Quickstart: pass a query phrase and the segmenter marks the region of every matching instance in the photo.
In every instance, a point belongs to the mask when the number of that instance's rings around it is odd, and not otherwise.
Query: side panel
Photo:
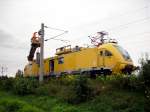
[[[71,54],[66,54],[64,57],[64,64],[63,69],[67,71],[70,71],[75,70],[76,62],[76,53],[69,53]]]
[[[25,77],[32,76],[38,76],[39,74],[39,65],[34,62],[30,65],[31,64],[26,65],[25,70]],[[45,59],[44,62],[44,75],[49,75],[49,59]]]
[[[65,54],[57,57],[56,59],[55,57],[55,70],[54,68],[55,72],[59,73],[60,72],[66,72],[67,70],[67,72],[75,70],[76,57],[76,53],[68,53],[70,54]],[[62,63],[58,62],[61,61],[62,61]]]
[[[49,75],[49,59],[45,59],[47,60],[44,60],[44,73],[45,75]]]
[[[57,57],[55,63],[55,72],[57,73],[61,72],[65,72],[74,71],[82,69],[87,69],[93,67],[97,67],[97,48],[88,48],[86,49],[85,49],[81,51],[71,53],[62,55]],[[61,58],[61,57],[65,58],[63,59],[63,63],[59,64],[59,58]]]
[[[104,53],[105,54],[104,59],[104,64],[106,68],[110,68],[111,70],[115,67],[116,61],[114,54],[111,52],[112,55],[110,56],[106,55],[107,53],[106,54],[107,50],[105,50]],[[110,51],[109,50],[109,52],[110,52]]]
[[[32,73],[32,66],[28,64],[28,65],[25,66],[24,72],[24,76],[27,77],[31,75]]]
[[[38,74],[38,66],[34,61],[31,65],[29,64],[26,65],[24,73],[25,75],[25,77],[32,76],[37,76]]]
[[[88,68],[86,69],[93,67],[97,67],[97,49],[95,48],[88,48],[80,52],[77,52],[76,57],[76,67],[77,71],[79,69],[84,69]]]
[[[38,70],[38,66],[35,62],[33,63],[32,64],[32,75],[34,76],[38,76],[39,73],[38,72],[39,68]]]

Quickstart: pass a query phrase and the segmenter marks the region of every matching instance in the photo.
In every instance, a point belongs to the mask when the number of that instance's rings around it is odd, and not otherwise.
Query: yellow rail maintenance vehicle
[[[90,37],[91,41],[95,46],[93,47],[82,47],[76,46],[73,48],[71,48],[71,45],[66,46],[56,49],[56,55],[53,57],[49,57],[51,58],[44,59],[44,75],[47,76],[60,76],[64,74],[88,74],[92,76],[101,75],[101,74],[108,75],[112,74],[113,73],[126,73],[130,74],[134,69],[134,66],[132,60],[129,55],[127,51],[120,46],[118,44],[115,40],[111,39],[105,40],[104,38],[106,34],[105,32],[98,32],[98,35],[94,37]],[[36,62],[36,60],[31,60],[32,62],[26,65],[24,71],[25,78],[26,77],[30,76],[34,76],[38,77],[39,75],[39,66]]]

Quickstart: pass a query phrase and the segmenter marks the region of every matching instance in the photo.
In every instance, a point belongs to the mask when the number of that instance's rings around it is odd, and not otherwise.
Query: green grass
[[[110,90],[112,91],[102,93],[91,100],[88,101],[77,105],[69,104],[66,102],[60,99],[55,97],[45,96],[28,95],[24,96],[17,96],[10,92],[0,91],[0,112],[144,112],[144,95],[140,94],[140,93],[124,91],[120,90]]]
[[[87,103],[87,107],[94,112],[144,112],[144,98],[139,95],[135,93],[128,92],[122,91],[115,91],[107,93],[106,93],[96,97],[95,99],[90,102]],[[88,105],[93,105],[89,107],[88,106]]]
[[[134,77],[129,77],[122,75],[113,76],[105,77],[97,77],[97,79],[91,79],[86,77],[74,76],[68,76],[57,79],[55,78],[48,79],[50,80],[45,80],[42,84],[38,84],[38,80],[32,79],[20,78],[16,78],[12,79],[6,78],[7,79],[2,78],[0,81],[0,112],[144,112],[144,107],[145,99],[143,89],[143,83],[137,77],[133,76]],[[147,110],[149,107],[147,104]]]

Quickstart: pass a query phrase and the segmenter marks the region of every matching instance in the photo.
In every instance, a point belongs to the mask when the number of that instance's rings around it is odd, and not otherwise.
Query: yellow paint
[[[29,64],[25,66],[24,72],[25,76],[38,76],[38,69],[39,69],[38,65],[34,62],[31,64]]]
[[[49,58],[48,58],[44,60],[44,74],[47,75],[49,74]]]
[[[44,60],[44,71],[45,75],[49,75],[50,72],[52,72],[51,69],[49,61],[53,59],[54,61],[54,73],[58,73],[57,74],[64,72],[79,71],[79,70],[97,68],[97,69],[104,68],[108,68],[112,70],[115,73],[121,72],[121,71],[127,64],[132,65],[134,65],[133,64],[132,60],[125,60],[120,52],[113,46],[117,44],[111,43],[106,43],[108,44],[104,44],[99,47],[89,48],[81,48],[81,50],[79,51],[73,51],[66,52],[66,50],[62,51],[57,52],[58,55],[52,58],[48,58]],[[32,75],[37,76],[38,74],[38,65],[33,62],[31,66],[32,66],[32,71],[29,70],[30,66],[31,65],[26,65],[25,76],[30,76]],[[108,54],[109,51],[112,55],[108,56],[105,54]],[[60,52],[62,53],[59,53]]]

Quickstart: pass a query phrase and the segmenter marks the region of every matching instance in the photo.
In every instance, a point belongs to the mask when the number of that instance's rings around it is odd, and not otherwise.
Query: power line
[[[45,41],[52,40],[50,39],[57,40],[64,41],[64,42],[69,40],[57,39],[55,39],[55,38],[60,36],[66,33],[68,33],[68,31],[56,28],[45,26],[43,27],[48,28],[54,30],[55,30],[61,31],[64,32],[57,35],[50,38],[43,40]]]
[[[150,20],[150,17],[146,17],[146,18],[139,19],[131,22],[129,22],[125,24],[120,25],[112,28],[106,30],[113,30],[123,27],[133,24],[141,22],[141,21]]]
[[[141,32],[143,33],[139,33],[126,35],[124,36],[138,36],[136,35],[140,36],[146,34],[150,34],[150,32]]]
[[[53,39],[57,40],[55,38],[60,36],[68,32],[67,30],[67,32],[63,32],[63,33],[57,35],[50,38],[44,40],[47,41]]]
[[[146,17],[144,18],[135,20],[121,25],[119,25],[115,27],[111,28],[107,28],[106,30],[110,30],[111,31],[124,27],[137,23],[142,22],[148,20],[149,22],[150,18],[150,17]],[[142,9],[144,9],[148,7],[148,6],[144,8]]]
[[[61,31],[65,32],[69,32],[68,31],[56,28],[45,26],[43,27],[48,28],[49,28],[49,29]]]
[[[129,22],[115,27],[108,29],[106,30],[113,30],[123,27],[133,24],[143,21],[148,20],[150,19],[150,17],[146,17],[146,18],[139,19],[134,21]],[[140,10],[144,10],[148,8],[149,8],[149,6],[145,6],[143,7],[133,11],[127,12],[116,16],[123,16],[128,15],[133,13],[136,14],[134,13],[139,13]],[[64,34],[65,34],[66,31],[67,34],[67,31],[60,29],[46,26],[44,27],[47,28],[60,31],[64,31],[64,33],[62,33],[60,34],[45,40],[46,41],[51,40],[49,39],[53,39],[57,40],[59,39],[55,39],[55,38]],[[110,17],[106,19],[110,19],[113,17]],[[62,40],[60,39],[60,41],[64,41]],[[68,40],[67,39],[67,41],[68,41]]]
[[[128,41],[126,38],[122,40],[126,40],[125,43],[131,43],[132,42],[133,44],[133,41],[135,45],[135,43],[138,44],[138,43],[141,44],[144,42],[150,42],[149,38],[146,38],[142,39],[144,38],[140,38],[136,39],[138,38],[132,40],[128,39]],[[133,37],[133,36],[136,37],[148,37],[150,34],[150,32],[143,32],[141,33],[131,34],[123,36],[125,35],[119,36],[124,38],[125,37],[130,37],[128,36]],[[142,35],[146,34],[146,36],[144,36]]]
[[[150,6],[144,6],[144,7],[134,10],[129,11],[121,14],[116,15],[113,17],[107,17],[103,19],[100,20],[102,21],[106,21],[111,20],[115,18],[119,19],[118,18],[118,17],[122,17],[124,16],[128,17],[126,16],[134,13],[135,14],[136,13],[140,13],[140,11],[148,9]],[[96,24],[97,26],[98,22],[93,22],[89,24],[86,25],[91,26],[91,24],[94,25],[92,24]]]
[[[116,18],[119,17],[125,16],[131,14],[135,13],[133,14],[137,13],[141,12],[140,11],[148,9],[150,6],[144,6],[144,7],[131,11],[130,11],[117,15]],[[109,17],[104,20],[108,19],[108,20],[116,17]]]
[[[53,40],[57,40],[68,43],[69,42],[70,42],[72,41],[61,39],[50,38]],[[46,39],[45,41],[47,41]],[[49,38],[49,40],[50,40],[50,39]]]

